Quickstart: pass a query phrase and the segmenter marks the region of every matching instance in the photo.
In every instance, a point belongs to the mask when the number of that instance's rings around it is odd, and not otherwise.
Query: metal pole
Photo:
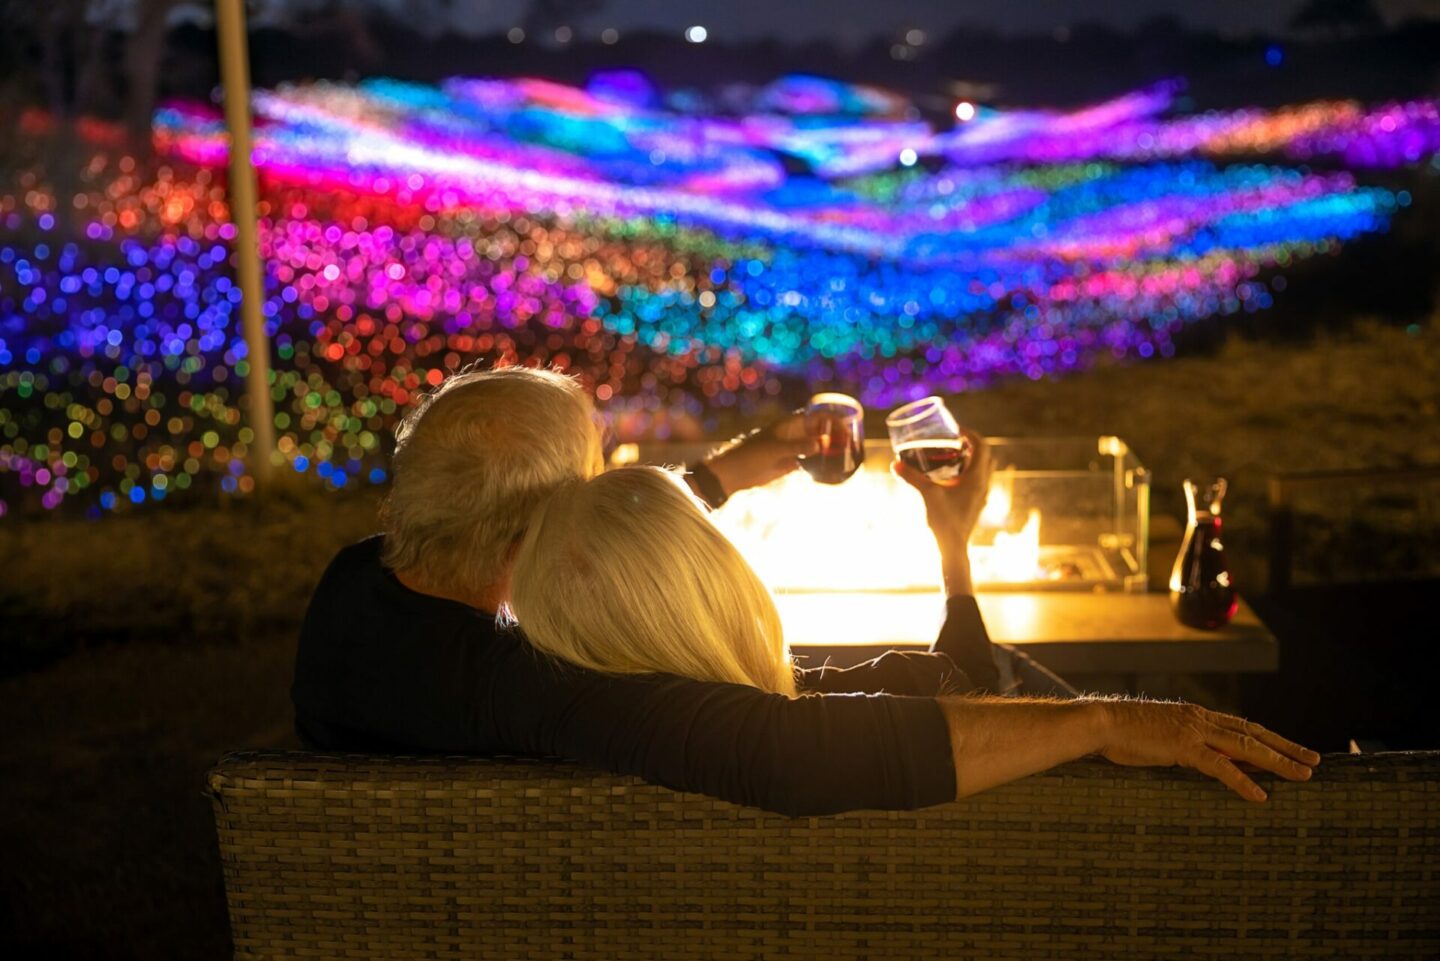
[[[270,346],[262,315],[263,287],[258,248],[256,176],[252,164],[252,140],[247,35],[245,21],[244,0],[216,0],[217,34],[226,119],[230,135],[229,168],[229,195],[231,219],[235,227],[234,261],[241,294],[241,309],[248,359],[246,386],[250,426],[254,434],[249,460],[258,491],[266,488],[272,476],[275,446],[273,402],[270,391]]]

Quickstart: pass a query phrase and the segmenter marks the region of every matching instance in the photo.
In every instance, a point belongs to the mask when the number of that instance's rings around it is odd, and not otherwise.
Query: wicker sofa
[[[866,958],[1126,958],[1440,958],[1440,752],[1327,757],[1308,783],[1267,782],[1270,802],[1251,806],[1197,775],[1080,762],[956,803],[924,810],[792,819],[561,764],[512,760],[333,757],[290,751],[228,754],[209,774],[237,958],[635,959]]]

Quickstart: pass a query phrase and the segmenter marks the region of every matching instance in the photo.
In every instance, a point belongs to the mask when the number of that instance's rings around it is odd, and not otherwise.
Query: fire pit
[[[939,556],[918,495],[890,473],[891,445],[882,440],[867,442],[864,467],[842,485],[823,485],[800,470],[769,486],[735,495],[714,517],[775,592],[793,644],[913,643],[932,636],[942,608]],[[976,587],[981,592],[1146,591],[1150,475],[1119,437],[1094,438],[990,439],[995,469],[987,504],[970,548]],[[687,445],[625,445],[617,462],[678,463],[703,455],[704,450]]]
[[[1039,439],[991,438],[995,469],[988,501],[970,551],[977,587],[989,591],[1145,591],[1150,476],[1119,437]],[[888,470],[892,450],[886,441],[869,441],[862,470],[842,485],[823,485],[799,471],[766,488],[738,493],[714,517],[777,593],[882,592],[931,592],[939,589],[939,557],[918,496]],[[676,463],[702,452],[684,445],[626,445],[619,459],[625,462]]]

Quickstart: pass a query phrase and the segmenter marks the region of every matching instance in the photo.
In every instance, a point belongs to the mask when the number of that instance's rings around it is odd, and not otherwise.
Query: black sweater
[[[407,589],[381,562],[382,537],[373,537],[342,550],[328,567],[310,602],[300,639],[292,694],[299,736],[313,747],[339,751],[556,756],[671,787],[795,816],[861,809],[914,809],[954,799],[955,779],[948,731],[935,695],[970,688],[970,680],[945,653],[890,653],[855,668],[805,670],[799,684],[808,695],[793,699],[741,685],[699,681],[667,674],[608,676],[565,664],[534,650],[516,629],[497,626],[495,615]],[[982,654],[960,660],[985,684],[988,644],[973,598],[952,598],[938,647]]]

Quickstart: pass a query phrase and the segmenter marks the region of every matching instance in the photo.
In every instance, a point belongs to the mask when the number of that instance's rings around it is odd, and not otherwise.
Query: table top
[[[1174,619],[1167,594],[1034,592],[1030,593],[993,592],[976,597],[993,641],[1017,646],[1057,673],[1133,673],[1158,674],[1271,672],[1279,668],[1276,639],[1242,598],[1231,624],[1212,632],[1187,628]],[[782,594],[776,597],[788,637],[799,655],[807,648],[845,648],[848,661],[890,649],[925,648],[934,640],[944,614],[943,597],[937,593],[899,594],[859,593],[855,594]]]

